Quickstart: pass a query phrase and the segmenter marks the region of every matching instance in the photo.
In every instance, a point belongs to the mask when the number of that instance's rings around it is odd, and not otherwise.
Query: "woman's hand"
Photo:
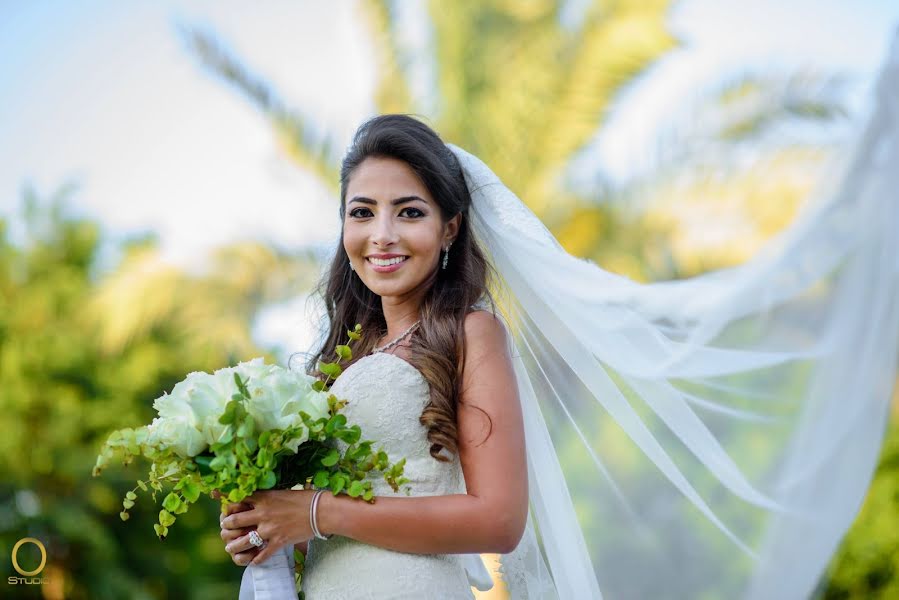
[[[250,564],[260,564],[285,545],[301,543],[313,537],[309,521],[309,511],[313,490],[271,490],[258,491],[245,499],[242,503],[229,505],[227,513],[221,520],[222,531],[221,536],[234,563],[243,566]],[[249,533],[254,529],[267,544],[259,550],[249,540]]]
[[[251,505],[245,502],[235,504],[233,503],[227,506],[224,514],[220,515],[221,538],[225,543],[225,549],[231,556],[234,563],[242,566],[248,564],[255,556],[258,552],[257,548],[251,544],[251,550],[244,552],[235,552],[236,548],[230,544],[239,538],[243,538],[248,542],[248,533],[254,529],[251,527],[231,529],[225,526],[224,520],[228,515],[253,509]]]

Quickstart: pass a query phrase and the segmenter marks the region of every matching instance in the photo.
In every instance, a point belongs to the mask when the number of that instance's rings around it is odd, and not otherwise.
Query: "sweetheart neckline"
[[[348,371],[357,364],[361,363],[364,360],[379,354],[383,355],[390,356],[406,364],[410,368],[419,376],[419,378],[429,385],[427,380],[421,372],[413,365],[408,361],[395,354],[381,351],[383,352],[370,353],[359,359],[344,370],[344,373]],[[482,310],[490,312],[486,307],[477,303],[471,307],[475,310]]]
[[[347,372],[355,366],[367,358],[373,357],[377,355],[383,355],[392,357],[408,366],[413,372],[419,376],[419,378],[427,383],[427,381],[421,372],[413,365],[408,361],[394,354],[383,352],[376,352],[378,353],[368,354],[359,359],[344,370],[342,374]]]

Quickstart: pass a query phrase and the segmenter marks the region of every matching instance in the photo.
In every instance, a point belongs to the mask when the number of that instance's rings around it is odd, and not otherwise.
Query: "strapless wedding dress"
[[[419,417],[429,399],[429,386],[421,373],[410,363],[398,356],[384,352],[367,355],[349,366],[332,386],[331,391],[338,397],[349,401],[343,411],[349,423],[361,426],[364,439],[376,440],[375,448],[382,446],[393,462],[406,457],[404,476],[408,478],[412,496],[428,496],[467,493],[458,455],[450,462],[439,462],[430,455],[425,427],[419,423]],[[363,543],[353,539],[335,535],[328,540],[314,539],[309,541],[302,586],[308,600],[429,598],[453,600],[474,598],[468,573],[479,568],[487,575],[478,555],[438,554],[417,554],[398,552]],[[379,473],[372,472],[369,477],[376,497],[405,496],[404,487],[395,493]],[[341,442],[341,451],[347,446]]]
[[[383,448],[393,463],[405,457],[404,476],[410,480],[395,493],[378,471],[367,474],[376,497],[405,496],[405,486],[411,486],[410,496],[430,496],[468,493],[458,455],[449,462],[436,461],[430,454],[425,428],[418,420],[430,397],[428,381],[412,364],[397,355],[382,352],[364,356],[345,369],[329,390],[348,404],[342,409],[350,425],[360,425],[363,439],[375,440],[374,449]],[[309,541],[302,582],[306,600],[408,599],[473,600],[472,586],[482,591],[491,589],[493,581],[479,554],[420,554],[397,552],[334,534],[329,540],[313,539]],[[245,569],[240,591],[240,600],[289,600],[295,597],[293,547],[285,547],[262,564]],[[471,310],[488,310],[481,300],[472,306]],[[346,443],[337,441],[340,451],[346,450]]]

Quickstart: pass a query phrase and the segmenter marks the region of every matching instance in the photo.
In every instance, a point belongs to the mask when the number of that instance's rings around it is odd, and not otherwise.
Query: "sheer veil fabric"
[[[502,573],[513,598],[801,598],[809,596],[863,501],[881,446],[896,369],[899,316],[899,44],[895,42],[878,80],[873,110],[829,183],[808,203],[792,225],[744,265],[681,281],[639,284],[566,253],[537,217],[477,158],[452,143],[472,196],[471,226],[502,279],[497,291],[499,310],[513,336],[512,352],[525,421],[530,509],[526,532],[516,551],[502,556]]]

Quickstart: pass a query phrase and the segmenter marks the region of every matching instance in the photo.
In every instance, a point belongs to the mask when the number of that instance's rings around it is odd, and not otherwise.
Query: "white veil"
[[[875,107],[827,191],[812,201],[790,227],[747,264],[686,280],[643,285],[607,272],[594,263],[568,255],[534,214],[477,158],[452,144],[472,195],[471,226],[502,279],[498,305],[514,337],[514,360],[525,420],[530,496],[529,525],[517,550],[502,557],[502,573],[513,598],[802,598],[810,595],[863,500],[879,454],[896,370],[899,335],[899,45],[896,41],[878,82]]]

